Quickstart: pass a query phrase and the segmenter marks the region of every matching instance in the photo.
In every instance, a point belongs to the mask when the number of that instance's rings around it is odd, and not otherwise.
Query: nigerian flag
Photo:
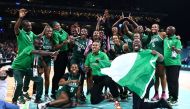
[[[154,75],[155,71],[155,67],[156,61],[158,57],[157,55],[155,56],[151,54],[151,50],[141,50],[140,52],[130,53],[119,56],[115,59],[112,62],[110,67],[101,69],[101,72],[109,76],[117,83],[122,86],[126,86],[127,87],[132,91],[134,92],[142,98],[143,98],[146,92],[148,85],[152,79]]]

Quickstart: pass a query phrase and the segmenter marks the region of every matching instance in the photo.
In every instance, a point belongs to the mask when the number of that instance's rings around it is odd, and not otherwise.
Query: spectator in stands
[[[7,83],[6,79],[8,74],[6,73],[7,69],[5,67],[1,67],[0,70],[0,93],[1,91],[0,98],[0,109],[19,109],[19,107],[15,105],[4,101],[7,94]]]
[[[188,67],[188,66],[190,62],[190,52],[187,57],[182,60],[182,65],[183,63],[184,67]]]

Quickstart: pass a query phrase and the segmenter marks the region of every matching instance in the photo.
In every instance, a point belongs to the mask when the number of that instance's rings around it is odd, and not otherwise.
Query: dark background
[[[104,10],[105,9],[109,9],[114,10],[131,12],[131,16],[135,13],[147,13],[151,15],[155,14],[160,16],[162,18],[160,23],[164,26],[164,28],[170,25],[176,26],[177,34],[180,35],[184,46],[187,46],[188,42],[189,41],[190,41],[189,23],[188,23],[190,18],[189,15],[190,5],[188,5],[188,1],[186,0],[27,0],[1,0],[0,3],[0,17],[5,17],[4,21],[12,20],[12,19],[16,20],[17,16],[7,16],[5,12],[3,11],[7,8],[16,7],[14,8],[28,7],[28,5],[31,9],[31,7],[35,8],[39,6],[42,6],[50,9],[52,8],[51,6],[59,8],[60,7],[70,7],[88,9],[95,9],[102,10],[102,14]],[[14,4],[19,3],[19,6]],[[23,7],[22,4],[26,4]],[[162,15],[167,15],[163,17]],[[46,18],[41,18],[42,20]]]

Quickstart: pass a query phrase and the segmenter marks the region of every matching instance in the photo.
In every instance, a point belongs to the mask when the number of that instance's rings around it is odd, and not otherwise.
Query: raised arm
[[[96,31],[99,31],[100,29],[100,24],[103,19],[103,17],[102,16],[98,16],[97,18]]]
[[[133,34],[129,29],[127,25],[129,22],[128,21],[124,21],[123,23],[126,33],[131,37],[133,37]]]
[[[139,25],[135,22],[131,16],[127,17],[127,18],[130,22],[130,24],[131,22],[136,29]]]
[[[40,34],[36,35],[41,38],[44,34],[46,30],[46,28],[51,27],[47,24],[46,24],[42,32]]]
[[[115,22],[112,26],[113,28],[114,26],[118,27],[119,23],[123,21],[124,19],[124,17],[122,16],[120,16],[120,19]]]
[[[25,9],[20,9],[19,12],[19,17],[17,21],[16,22],[15,26],[14,27],[14,31],[16,35],[16,37],[19,33],[19,28],[21,24],[22,20],[26,15],[28,11]]]

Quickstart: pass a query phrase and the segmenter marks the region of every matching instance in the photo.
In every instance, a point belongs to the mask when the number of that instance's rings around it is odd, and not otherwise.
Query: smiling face
[[[113,35],[117,35],[118,33],[118,28],[116,27],[112,27],[112,33]]]
[[[93,40],[95,41],[100,39],[100,36],[99,31],[94,31],[93,34]]]
[[[32,30],[32,26],[31,22],[27,21],[28,20],[23,20],[22,24],[23,28],[26,32],[30,32]]]
[[[83,38],[87,37],[88,33],[87,29],[86,28],[82,28],[81,31],[81,38]]]
[[[53,26],[53,29],[57,30],[61,30],[61,26],[60,23],[56,22]]]
[[[53,29],[51,27],[47,27],[45,30],[45,33],[44,33],[47,38],[51,38],[52,37]]]
[[[153,24],[151,28],[151,32],[154,33],[158,33],[159,29],[159,25],[157,24]]]
[[[79,71],[78,65],[76,64],[72,64],[70,68],[70,71],[74,74],[76,75]]]
[[[98,42],[93,42],[92,47],[92,51],[93,53],[97,53],[100,49],[100,43]]]
[[[120,42],[119,37],[114,35],[113,38],[113,40],[114,44],[119,45]]]
[[[76,27],[72,26],[70,30],[71,30],[71,33],[73,36],[77,36],[78,32],[77,34],[77,30]]]
[[[176,30],[175,27],[171,26],[169,26],[168,28],[167,26],[166,33],[169,37],[170,36],[174,34],[175,34]]]
[[[141,43],[140,39],[134,39],[133,44],[133,49],[136,53],[137,52],[141,49]]]

